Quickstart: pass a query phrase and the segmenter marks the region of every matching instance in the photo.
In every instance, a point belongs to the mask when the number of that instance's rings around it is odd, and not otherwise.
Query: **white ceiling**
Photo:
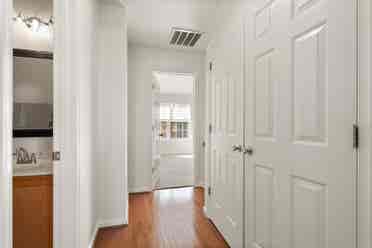
[[[128,12],[128,34],[130,43],[141,44],[147,46],[163,47],[168,48],[169,44],[170,34],[172,27],[176,27],[190,29],[205,32],[205,33],[195,48],[186,48],[184,49],[201,51],[206,49],[208,42],[208,37],[213,27],[217,5],[217,0],[127,0]]]
[[[154,72],[154,76],[156,80],[160,87],[160,93],[163,94],[167,94],[188,95],[192,95],[193,93],[193,88],[194,78],[192,75],[182,74],[166,73],[158,72]]]

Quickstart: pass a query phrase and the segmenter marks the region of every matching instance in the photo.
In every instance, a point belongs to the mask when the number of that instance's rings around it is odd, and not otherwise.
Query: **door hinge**
[[[205,148],[206,146],[206,141],[203,141],[202,143],[202,147]]]
[[[353,127],[353,147],[356,149],[360,148],[359,147],[359,126],[356,124],[354,124]]]
[[[61,159],[61,153],[58,151],[54,152],[52,154],[52,160],[55,161],[60,161]]]
[[[211,61],[209,64],[209,70],[212,71],[213,67],[213,63]]]
[[[212,189],[209,185],[208,190],[208,194],[210,197],[212,193]]]
[[[213,134],[212,133],[213,128],[212,130],[212,124],[209,124],[209,134]]]

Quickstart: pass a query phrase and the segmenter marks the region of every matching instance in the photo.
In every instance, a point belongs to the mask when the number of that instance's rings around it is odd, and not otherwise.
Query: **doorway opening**
[[[176,188],[194,186],[194,170],[194,146],[193,115],[196,110],[194,103],[194,89],[195,79],[193,74],[176,73],[166,72],[153,72],[153,118],[153,161],[152,165],[153,179],[153,189]]]
[[[53,0],[34,0],[30,1],[18,0],[13,0],[14,11],[13,26],[13,138],[13,160],[12,164],[13,176],[13,248],[33,247],[48,248],[53,247],[53,164],[52,160],[53,148],[53,63]]]

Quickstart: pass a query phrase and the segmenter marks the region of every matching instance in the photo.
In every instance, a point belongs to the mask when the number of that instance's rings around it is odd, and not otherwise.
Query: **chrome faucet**
[[[24,148],[21,147],[16,149],[16,154],[17,164],[37,164],[36,154],[34,153],[29,154],[27,150]]]

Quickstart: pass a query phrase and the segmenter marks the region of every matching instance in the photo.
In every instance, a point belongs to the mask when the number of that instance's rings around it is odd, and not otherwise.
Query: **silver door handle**
[[[236,152],[243,152],[243,147],[240,145],[233,145],[232,148],[233,151]]]
[[[254,151],[252,147],[245,147],[243,153],[248,155],[251,156],[253,155]]]

